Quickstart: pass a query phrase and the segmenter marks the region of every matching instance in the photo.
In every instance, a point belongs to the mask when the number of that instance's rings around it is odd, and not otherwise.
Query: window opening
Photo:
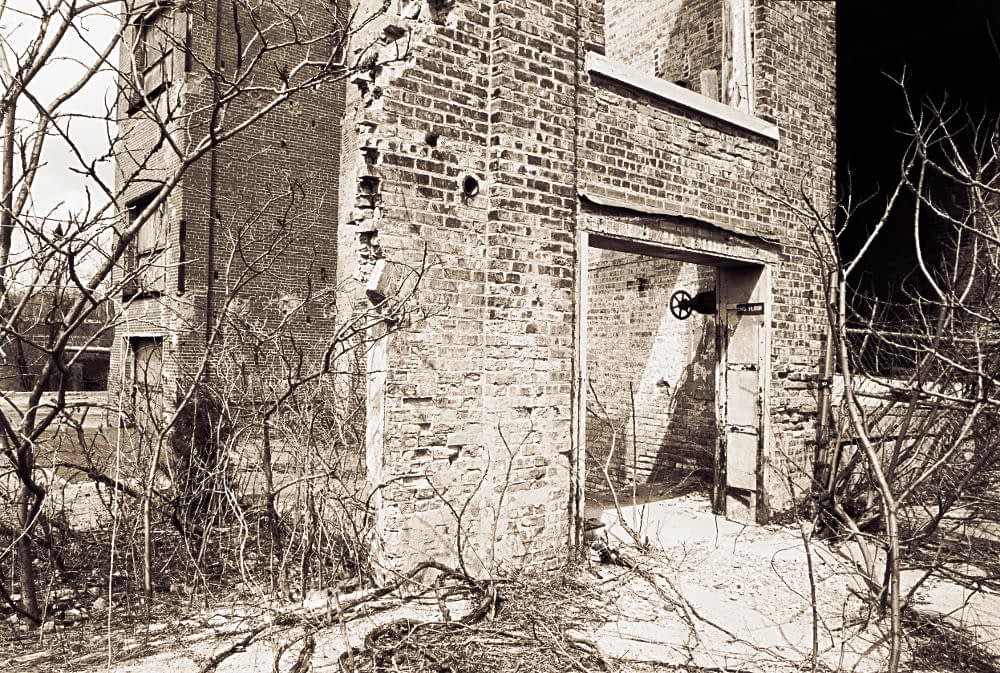
[[[605,31],[606,55],[645,74],[654,76],[752,114],[752,33],[749,0],[655,0],[651,2],[636,3],[629,0],[605,0]]]
[[[171,3],[158,1],[146,4],[133,10],[135,17],[132,22],[132,53],[134,90],[129,111],[134,112],[146,102],[154,99],[168,86],[170,78],[170,65],[172,61],[173,45],[169,28],[172,17],[170,10]]]
[[[147,296],[160,296],[166,289],[166,251],[167,245],[166,206],[165,201],[144,222],[133,240],[127,258],[126,272],[131,278],[125,289],[125,299]],[[129,224],[133,223],[150,205],[155,197],[155,193],[132,202],[127,211]]]

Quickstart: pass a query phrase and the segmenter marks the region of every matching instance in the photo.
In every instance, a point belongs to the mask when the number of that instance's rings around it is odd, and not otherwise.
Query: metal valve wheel
[[[676,318],[682,320],[687,319],[691,314],[693,309],[692,304],[692,297],[688,292],[682,289],[672,294],[669,304],[669,308],[672,315]]]

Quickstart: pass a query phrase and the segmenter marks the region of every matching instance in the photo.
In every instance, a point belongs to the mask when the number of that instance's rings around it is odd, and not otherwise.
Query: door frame
[[[773,303],[771,296],[771,266],[766,264],[716,267],[717,314],[716,327],[716,409],[717,433],[712,500],[714,512],[741,523],[766,523],[770,516],[769,496],[771,485],[770,461],[772,441],[769,408],[771,372],[771,332]],[[744,370],[749,366],[756,367],[756,417],[749,423],[736,423],[728,409],[730,401],[729,376]],[[731,434],[747,435],[739,426],[756,432],[752,481],[754,485],[752,490],[731,484],[729,469],[729,438]],[[731,362],[731,319],[744,323],[743,328],[757,326],[758,330],[750,334],[755,352],[736,363]],[[737,304],[763,302],[763,315],[740,315]],[[751,287],[746,287],[746,275],[756,273]]]
[[[771,477],[769,467],[773,444],[769,410],[770,395],[772,310],[771,273],[778,256],[773,251],[738,240],[729,239],[724,250],[703,251],[688,240],[675,244],[580,228],[576,233],[574,349],[572,390],[570,466],[570,544],[573,549],[582,549],[584,524],[586,469],[586,393],[588,386],[587,362],[590,249],[597,248],[693,263],[715,267],[717,289],[726,270],[755,268],[760,271],[756,300],[764,302],[762,340],[759,355],[760,434],[757,455],[756,486],[752,506],[752,518],[759,523],[765,522],[770,513],[767,498]],[[723,456],[726,380],[721,353],[716,354],[716,417],[718,430],[716,444],[716,467]],[[723,348],[720,341],[722,321],[717,319],[717,348]],[[715,479],[725,479],[724,469]],[[717,502],[723,506],[726,500],[720,497]]]

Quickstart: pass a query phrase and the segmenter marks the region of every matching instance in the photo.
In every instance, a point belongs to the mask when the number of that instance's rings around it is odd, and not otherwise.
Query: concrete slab
[[[809,660],[813,641],[813,617],[806,552],[798,530],[773,526],[747,526],[713,515],[707,496],[689,495],[678,498],[605,510],[600,516],[611,544],[634,544],[635,538],[647,548],[639,560],[647,579],[636,578],[623,584],[615,605],[626,609],[617,620],[599,629],[594,638],[609,652],[626,660],[752,671],[786,670]],[[854,567],[823,543],[812,545],[820,624],[818,647],[821,661],[832,668],[846,667],[861,672],[879,670],[885,656],[879,632],[851,629],[850,622],[862,609],[861,601],[852,594]],[[627,607],[648,592],[639,586],[652,578],[662,596],[675,602],[675,610],[659,611],[639,621]]]

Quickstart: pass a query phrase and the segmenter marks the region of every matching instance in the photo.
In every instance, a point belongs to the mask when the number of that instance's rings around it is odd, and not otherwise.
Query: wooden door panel
[[[759,377],[756,368],[750,369],[739,368],[730,364],[728,368],[726,379],[727,415],[726,426],[738,426],[744,428],[757,428],[759,424],[760,412]]]
[[[726,476],[727,486],[752,491],[756,490],[757,457],[759,441],[759,436],[755,433],[751,434],[747,433],[729,431],[727,435],[727,465]]]
[[[761,459],[763,452],[763,383],[766,316],[757,314],[741,314],[740,305],[767,301],[763,267],[719,268],[717,293],[720,318],[719,371],[718,389],[720,425],[718,458],[721,465],[717,466],[715,507],[730,518],[746,523],[756,521],[756,510],[762,486]]]

